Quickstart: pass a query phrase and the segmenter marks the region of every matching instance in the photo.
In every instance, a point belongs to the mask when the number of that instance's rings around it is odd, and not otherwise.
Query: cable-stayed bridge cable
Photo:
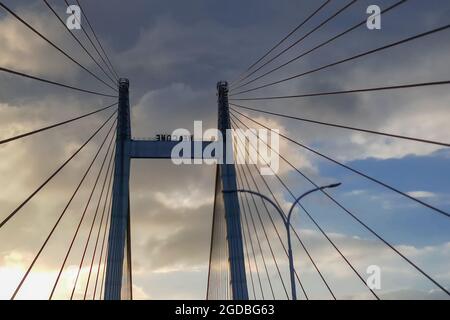
[[[374,230],[366,224],[360,219],[323,189],[320,189],[320,191],[344,211],[352,217],[356,221],[368,231],[376,237],[391,249],[411,266],[415,269],[434,284],[448,295],[450,296],[450,292],[433,278],[403,254]],[[319,186],[294,166],[290,164],[292,168],[302,175],[303,177],[316,187]],[[276,151],[272,149],[270,145],[266,145],[275,152],[284,160],[289,164],[283,156]],[[246,118],[251,121],[256,123],[256,121],[244,115],[242,115]],[[265,126],[261,124],[260,125],[270,130],[270,129]],[[237,120],[238,118],[232,114]]]
[[[242,231],[243,236],[244,250],[244,251],[246,255],[247,265],[247,269],[248,267],[247,273],[249,274],[251,282],[250,283],[252,288],[253,298],[255,300],[257,299],[256,296],[255,286],[253,277],[253,273],[250,262],[249,247],[246,234],[244,231],[246,230],[244,228]],[[245,195],[239,194],[240,208],[244,209],[244,203],[243,196]],[[242,221],[242,216],[241,219]],[[243,221],[242,224],[243,226]]]
[[[266,300],[265,299],[262,283],[259,269],[257,261],[255,251],[256,253],[253,242],[252,233],[250,232],[250,228],[246,212],[247,212],[246,208],[244,206],[243,208],[243,218],[247,232],[248,237],[252,251],[253,261],[255,266],[256,272],[257,277],[261,294],[262,300]],[[251,211],[250,205],[247,196],[246,198],[246,203],[248,211]]]
[[[231,103],[229,104],[233,106],[239,108],[248,110],[276,116],[284,118],[296,120],[320,125],[333,127],[350,130],[379,135],[395,138],[402,139],[431,144],[447,147],[450,147],[450,143],[446,143],[437,141],[412,137],[377,131],[361,128],[359,128],[343,125],[326,122],[305,118],[293,116],[285,114],[277,113],[269,111]]]
[[[250,217],[252,224],[255,236],[256,236],[258,246],[265,271],[267,279],[269,283],[270,290],[272,295],[272,297],[275,301],[275,294],[273,288],[273,287],[268,270],[266,260],[264,256],[264,253],[261,245],[261,241],[259,236],[254,218],[251,210],[248,214]],[[251,198],[256,212],[258,212],[258,216],[259,214],[259,209],[256,203],[254,196]],[[244,186],[242,178],[241,179],[241,185]],[[246,182],[248,186],[248,181],[246,181]]]
[[[33,192],[15,209],[7,216],[4,218],[0,224],[0,229],[11,219],[42,189],[66,166],[80,151],[84,149],[84,148],[100,131],[110,120],[116,113],[118,111],[115,111],[83,144],[62,164],[37,188]]]
[[[77,194],[95,162],[106,141],[112,130],[114,127],[115,121],[111,126],[95,155],[82,177],[70,198],[54,225],[44,242],[38,251],[32,262],[21,279],[20,283],[16,288],[10,300],[14,300],[18,293],[20,289],[24,283],[36,262],[45,248],[50,239],[54,233],[60,222],[65,215],[74,198],[75,198]]]
[[[237,92],[230,95],[229,97],[258,90],[283,83],[291,80],[300,78],[341,64],[358,59],[362,57],[366,56],[394,47],[428,36],[434,34],[448,30],[450,28],[450,24],[442,26],[404,39],[394,42],[384,46],[364,52],[345,59],[339,60],[335,62],[298,74],[276,81],[272,82],[253,88]]]
[[[323,282],[327,289],[330,293],[333,298],[336,299],[334,294],[331,289],[318,267],[308,250],[301,239],[297,231],[291,223],[290,228],[294,233],[300,244],[309,258],[312,264],[318,273]],[[260,174],[260,178],[261,178],[276,204],[281,208],[281,205],[264,177]],[[266,206],[265,206],[270,219],[281,243],[286,254],[288,257],[288,253],[282,240],[271,216]],[[294,270],[295,274],[298,281],[307,300],[308,297],[297,273],[295,269]],[[250,146],[254,149],[258,156],[258,157],[265,161],[261,155],[258,150],[256,150],[250,142]],[[234,119],[231,118],[234,128],[238,128],[238,126]],[[255,163],[253,165],[256,171],[258,169]],[[258,192],[261,193],[256,183],[255,184]],[[272,170],[273,173],[279,178],[276,172]],[[295,198],[292,192],[291,195],[295,200]],[[250,172],[248,164],[246,166]],[[254,179],[253,175],[249,175]],[[249,150],[247,150],[247,151],[249,155]]]
[[[117,85],[117,78],[116,80],[112,78],[110,74],[108,74],[105,70],[100,64],[92,55],[78,38],[67,28],[66,24],[60,17],[50,4],[49,4],[47,0],[43,0],[46,5],[51,11],[62,25],[63,27],[80,46],[84,51],[107,77],[111,81],[113,85]]]
[[[109,196],[113,197],[112,196],[111,184],[113,180],[114,173],[115,159],[113,159],[112,162],[112,168],[109,175],[109,179],[106,190],[107,190],[107,194],[106,194],[103,206],[101,218],[95,243],[90,266],[84,294],[83,300],[86,300],[93,268],[94,263],[98,245],[102,228],[105,215],[106,211],[106,207],[108,202]],[[99,260],[99,264],[100,266],[100,262]],[[95,294],[94,297],[95,299]]]
[[[87,251],[90,241],[93,229],[99,212],[99,208],[102,200],[106,184],[114,158],[115,152],[115,146],[111,153],[110,157],[102,185],[101,191],[99,195],[95,211],[86,241],[83,252],[80,262],[75,280],[72,291],[70,299],[72,300],[74,296],[78,281],[83,265],[84,260],[86,256]],[[85,290],[85,295],[87,292]],[[95,252],[95,247],[94,250]]]
[[[274,263],[279,277],[285,293],[287,298],[288,299],[289,299],[289,295],[285,284],[276,258],[266,230],[264,226],[263,221],[260,214],[259,215],[259,211],[257,211],[258,217],[264,233],[269,249],[271,253],[272,259]],[[246,174],[244,169],[241,170],[241,166],[237,166],[238,179],[239,179],[241,187],[241,189],[251,189],[248,180],[245,175],[247,186],[246,188],[244,184],[241,173]],[[265,206],[265,202],[263,202],[265,208],[269,216],[271,215],[268,211],[267,207]],[[245,196],[249,196],[246,194],[242,195]],[[251,172],[249,176],[252,176]],[[254,201],[254,196],[253,199]]]
[[[353,31],[362,26],[366,26],[367,19],[364,19],[359,23],[325,41],[309,50],[308,50],[280,65],[242,84],[232,89],[231,91],[235,91],[254,82],[271,74],[276,71],[277,71],[307,55],[329,44],[347,34]],[[407,2],[409,0],[401,0],[380,12],[380,15],[384,15],[393,9]]]
[[[0,67],[0,71],[27,78],[30,79],[35,80],[49,84],[62,87],[73,90],[85,93],[87,93],[95,95],[107,97],[118,98],[118,96],[99,92],[85,89],[69,85],[39,77],[20,72],[18,71],[3,67]]]
[[[284,37],[274,46],[267,52],[255,62],[246,69],[242,74],[238,76],[236,80],[232,81],[230,85],[232,87],[236,84],[237,84],[244,80],[244,75],[248,72],[260,62],[264,59],[276,49],[296,32],[304,25],[310,20],[320,11],[328,4],[332,1],[331,0],[327,0],[324,2],[314,11],[305,19],[290,32]]]
[[[106,236],[110,222],[111,216],[112,201],[113,197],[112,192],[112,188],[110,191],[110,195],[107,214],[107,219],[103,235],[102,244],[97,272],[96,277],[93,295],[93,299],[95,299],[100,272],[100,270],[102,263],[103,254],[105,251],[105,255],[106,257],[106,252],[105,250],[107,245],[106,240]],[[103,265],[105,268],[106,261],[106,259]]]
[[[336,300],[336,298],[325,278],[312,257],[309,251],[293,226],[291,224],[291,228],[295,234],[300,244],[310,260],[312,264],[318,273],[322,281],[326,287],[332,297]],[[286,248],[282,240],[278,230],[264,200],[263,204],[270,219],[274,229],[283,248],[287,257],[288,257],[288,253]],[[271,195],[276,204],[281,208],[281,205],[263,176],[259,174],[260,177],[269,191]],[[257,192],[261,194],[261,191],[253,176],[250,171],[249,164],[246,163],[245,166],[249,174],[253,181],[253,183],[256,188]],[[308,298],[298,275],[294,268],[295,275],[304,293],[306,298]],[[231,121],[235,130],[239,127],[233,118],[231,118]],[[264,160],[258,150],[255,150],[254,146],[250,144],[257,154],[258,157]],[[242,144],[245,142],[241,138],[238,134],[238,138]],[[257,165],[253,163],[254,170],[258,170]],[[247,147],[247,154],[250,158],[250,151]],[[291,192],[291,195],[295,200],[295,196]],[[273,169],[272,171],[276,176],[277,174]]]
[[[105,56],[109,64],[105,62],[105,63],[110,71],[114,74],[117,79],[119,78],[118,74],[115,69],[108,56],[93,27],[88,17],[87,16],[86,12],[83,8],[79,0],[76,0],[77,4],[81,9],[83,15],[86,20],[91,31],[100,47],[101,50]],[[95,45],[91,42],[92,44],[95,48],[102,59],[104,61],[103,57],[101,55],[98,51]],[[110,64],[111,70],[109,67]],[[67,4],[67,0],[65,0],[66,2]]]
[[[368,289],[376,299],[379,299],[375,292],[368,286],[366,280],[365,280],[342,252],[334,243],[331,239],[306,209],[299,202],[298,204],[300,207],[307,215],[317,228],[333,247],[355,274]],[[270,167],[272,172],[280,183],[288,192],[293,200],[295,200],[296,196],[276,172],[268,165],[267,161],[263,158],[258,149],[251,143],[249,144],[263,162]],[[315,267],[324,283],[333,297],[335,298],[334,294],[332,293],[331,289],[306,248],[303,244],[303,242],[294,227],[291,224],[291,228],[307,254],[309,256],[312,263]],[[279,207],[280,205],[278,201],[273,192],[269,186],[264,176],[260,175],[260,176],[275,202],[276,202]],[[307,177],[282,155],[277,153],[283,161],[284,161],[309,181]],[[237,125],[234,119],[239,122],[243,126],[248,129],[250,128],[237,117],[235,115],[231,114],[235,118],[231,120],[237,128]],[[259,141],[263,142],[260,137],[257,137]],[[267,146],[271,148],[268,144]]]
[[[49,300],[52,299],[61,276],[64,270],[66,263],[74,244],[80,229],[83,222],[93,196],[96,189],[102,172],[111,148],[114,143],[114,139],[115,135],[113,135],[109,142],[108,148],[106,151],[99,170],[92,188],[80,219],[69,246],[64,258],[60,269],[53,285],[52,290],[49,296]]]
[[[50,40],[46,37],[40,32],[19,16],[8,7],[2,2],[0,2],[0,6],[13,16],[15,18],[36,34],[67,58],[87,72],[92,76],[102,83],[107,86],[115,92],[117,91],[117,88],[115,88],[110,85],[79,62],[76,60],[65,51],[58,46],[52,41]]]
[[[261,216],[257,210],[259,220],[267,243],[274,263],[279,277],[285,293],[287,298],[288,299],[289,299],[289,295],[280,270],[278,262],[275,256],[274,251],[270,242],[268,234],[265,227]],[[264,202],[263,201],[263,206],[264,206],[270,218],[270,212],[269,214],[268,209]],[[247,168],[250,173],[249,174],[252,178],[254,183],[256,183],[248,167]],[[245,176],[245,170],[242,170],[242,171]],[[248,180],[247,182],[247,186],[249,186]],[[239,166],[238,168],[238,172],[240,170]],[[258,186],[257,189],[259,189]]]
[[[279,135],[283,138],[315,154],[336,164],[348,170],[388,189],[413,201],[434,211],[442,215],[450,218],[450,213],[449,213],[430,204],[423,201],[404,192],[403,192],[396,188],[371,176],[338,161],[316,150],[281,133]],[[270,130],[268,127],[253,119],[234,109],[234,113],[235,112],[257,124]]]
[[[110,105],[96,110],[80,116],[51,125],[25,133],[12,137],[2,140],[0,140],[0,145],[3,144],[23,138],[29,136],[48,130],[62,125],[70,123],[75,121],[89,116],[100,112],[108,109],[112,107],[117,105],[118,103],[117,102]]]
[[[438,81],[417,83],[397,85],[367,88],[336,91],[326,92],[308,93],[295,95],[281,96],[258,97],[248,98],[232,98],[228,101],[246,101],[273,100],[290,99],[310,97],[315,97],[336,95],[345,94],[359,93],[366,92],[372,92],[394,90],[407,89],[423,87],[435,86],[450,85],[450,80],[441,80],[443,81]]]
[[[103,263],[103,267],[101,283],[100,288],[100,299],[102,299],[104,287],[104,283],[106,276],[106,268],[108,256],[108,251],[109,243],[107,242],[106,244],[104,261]],[[112,202],[111,201],[110,208],[110,215],[109,222],[111,223],[112,206]]]
[[[275,60],[282,55],[301,42],[312,34],[334,19],[358,1],[359,0],[352,0],[328,18],[312,30],[298,40],[282,51],[270,59],[262,65],[243,78],[242,81],[245,80],[252,75],[263,68],[264,67]],[[232,90],[235,88],[231,88]]]
[[[89,34],[84,27],[84,26],[78,18],[79,17],[75,17],[76,21],[81,24],[80,25],[81,29],[86,38],[94,49],[98,56],[99,56],[103,63],[107,68],[110,73],[110,75],[118,81],[119,79],[118,75],[113,72],[103,56],[98,49],[97,46],[92,39],[92,38]],[[64,0],[67,6],[69,6],[69,4],[67,0]]]

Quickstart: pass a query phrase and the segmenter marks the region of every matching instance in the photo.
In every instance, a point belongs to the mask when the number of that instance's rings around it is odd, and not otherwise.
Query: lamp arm
[[[236,190],[224,190],[223,193],[229,193],[236,192],[247,193],[252,194],[258,196],[264,200],[270,203],[276,210],[282,219],[285,224],[288,222],[287,218],[283,212],[278,206],[278,205],[271,200],[271,199],[264,195],[254,191],[243,189],[238,189]]]

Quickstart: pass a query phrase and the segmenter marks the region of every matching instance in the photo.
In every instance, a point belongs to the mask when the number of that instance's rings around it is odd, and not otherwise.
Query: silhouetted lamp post
[[[328,185],[315,188],[308,191],[304,193],[295,200],[291,206],[287,216],[285,214],[281,208],[268,197],[260,193],[254,191],[242,189],[232,190],[225,190],[222,192],[226,193],[239,192],[252,194],[260,197],[270,203],[275,208],[282,219],[286,228],[288,245],[288,251],[289,263],[291,286],[292,296],[292,300],[297,300],[296,288],[295,277],[294,278],[295,273],[293,256],[290,229],[291,224],[290,223],[293,210],[298,203],[306,196],[314,192],[325,189],[338,187],[342,183],[337,183]]]

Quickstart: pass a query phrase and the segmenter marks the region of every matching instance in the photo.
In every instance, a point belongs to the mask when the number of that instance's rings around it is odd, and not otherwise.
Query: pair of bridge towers
[[[106,270],[105,291],[104,299],[109,300],[132,299],[132,281],[130,227],[130,189],[129,184],[131,159],[170,159],[172,149],[179,141],[154,141],[132,140],[131,133],[129,95],[129,83],[128,79],[120,78],[119,83],[119,96],[117,128],[112,210],[108,242],[108,253]],[[226,224],[226,238],[228,246],[228,259],[230,278],[231,297],[236,300],[248,300],[248,295],[241,228],[240,210],[237,193],[227,193],[219,192],[215,197],[222,197],[224,216]],[[228,100],[228,84],[224,81],[217,83],[218,107],[218,129],[222,134],[224,141],[223,146],[226,146],[226,130],[231,128]],[[223,160],[221,164],[217,164],[216,175],[216,190],[237,190],[235,164],[227,164]],[[192,144],[201,143],[203,148],[209,143],[192,141]],[[223,156],[226,160],[226,147],[224,147]]]

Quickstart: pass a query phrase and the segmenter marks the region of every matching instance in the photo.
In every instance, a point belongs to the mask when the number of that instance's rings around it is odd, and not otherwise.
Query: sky
[[[216,128],[217,117],[216,82],[222,80],[233,80],[318,7],[318,1],[307,0],[257,1],[220,1],[103,0],[91,1],[83,0],[82,4],[120,76],[129,78],[133,137],[148,138],[180,128],[192,130],[194,121],[203,121],[204,128]],[[134,297],[140,299],[205,299],[215,181],[215,166],[175,166],[168,160],[133,160],[131,176],[131,202],[133,285]],[[342,186],[329,192],[370,226],[447,288],[450,284],[450,219],[310,153],[286,141],[282,141],[280,152],[318,183],[342,182]],[[450,208],[449,165],[450,152],[447,148],[304,123],[240,110],[255,119],[344,163],[448,212]],[[445,142],[450,141],[448,86],[439,86],[395,91],[268,101],[241,101],[243,105],[312,119]],[[449,30],[291,81],[246,94],[240,97],[261,97],[448,80]],[[39,248],[101,141],[98,137],[0,231],[0,298],[8,299]],[[101,113],[66,126],[0,146],[0,218],[4,218],[24,199],[98,127],[106,113]],[[305,199],[304,205],[363,274],[369,265],[379,265],[382,271],[381,298],[442,298],[446,296],[347,215],[319,193]],[[410,0],[381,17],[381,30],[369,30],[363,26],[248,87],[263,84],[299,73],[448,24],[450,4],[447,0]],[[76,116],[109,104],[111,99],[79,93],[6,74],[0,73],[0,139],[5,138]],[[4,11],[0,9],[0,66],[85,88],[104,92],[108,89],[36,36]],[[46,300],[95,176],[91,174],[17,297]],[[296,211],[295,226],[340,298],[370,298],[364,288],[303,212]],[[89,68],[98,70],[41,0],[5,0],[5,4]],[[359,0],[347,10],[274,62],[275,67],[367,18],[366,8],[375,3],[383,9],[397,2],[388,0]],[[304,252],[296,242],[296,265],[312,298],[329,299],[328,294]],[[78,244],[70,256],[56,293],[57,298],[65,299],[72,286],[82,247]],[[349,1],[334,0],[294,35],[292,42],[308,32]],[[279,173],[296,195],[312,187],[293,169],[282,163]],[[285,209],[293,200],[272,176],[269,181]],[[62,1],[50,0],[62,18],[66,9]],[[79,239],[85,239],[90,227],[83,225]],[[81,274],[81,283],[87,279],[88,267],[86,263]],[[280,266],[287,272],[286,258],[280,255]],[[81,298],[85,288],[79,284],[75,297]],[[284,298],[280,287],[276,297]],[[81,31],[73,31],[84,41]],[[275,252],[282,252],[278,242]]]

